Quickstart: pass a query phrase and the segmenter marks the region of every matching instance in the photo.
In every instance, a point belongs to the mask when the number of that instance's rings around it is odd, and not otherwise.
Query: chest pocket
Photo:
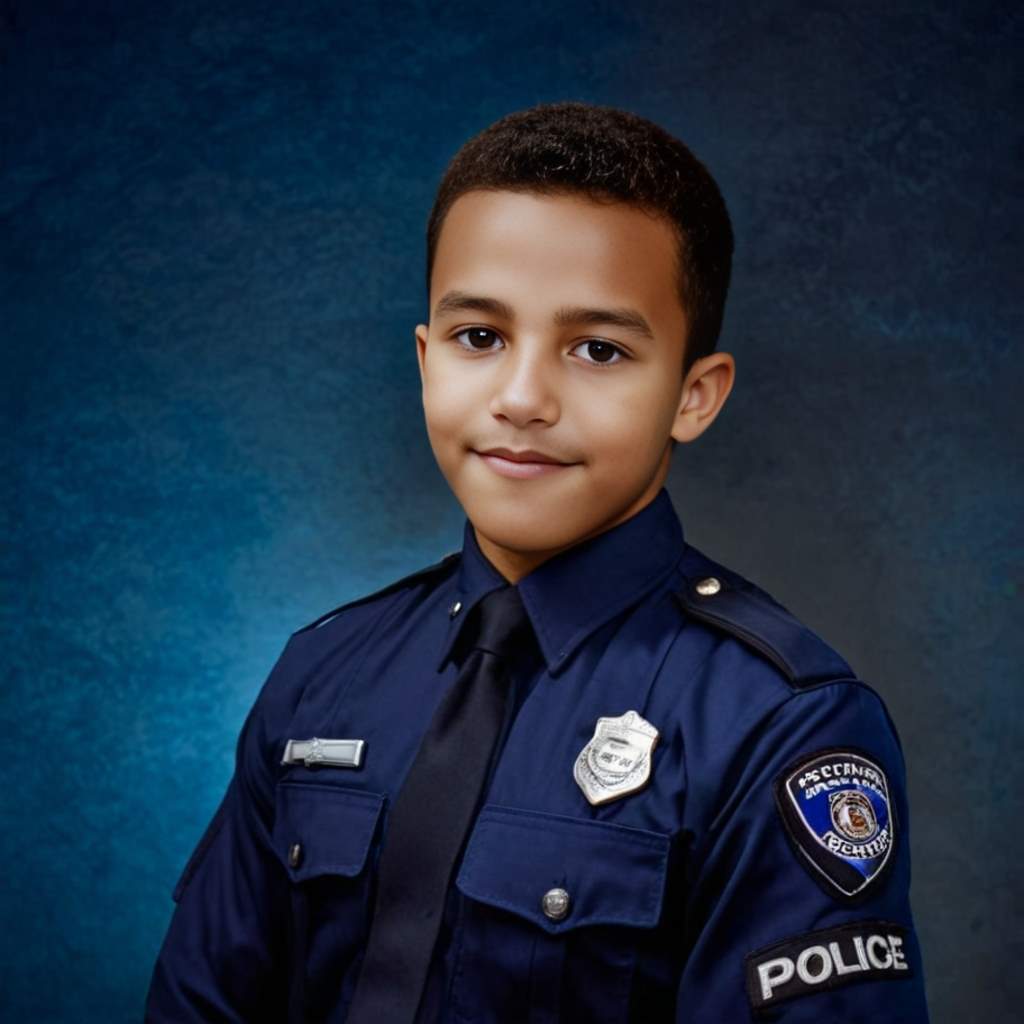
[[[277,783],[272,844],[290,882],[290,1020],[320,1019],[328,1009],[346,1003],[352,994],[342,984],[354,959],[361,950],[369,925],[370,868],[367,863],[385,796],[336,786],[329,781],[283,781]]]
[[[669,835],[602,822],[490,805],[483,808],[468,844],[456,885],[467,898],[452,997],[459,1020],[478,1022],[622,1021],[627,1016],[636,950],[661,918],[670,846]]]

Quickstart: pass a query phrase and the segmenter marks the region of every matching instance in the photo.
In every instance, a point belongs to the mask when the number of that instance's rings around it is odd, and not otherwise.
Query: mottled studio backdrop
[[[722,346],[738,357],[738,386],[710,434],[678,452],[669,487],[691,541],[764,585],[826,637],[883,693],[900,728],[909,763],[916,909],[936,1023],[1010,1022],[1021,1006],[1020,795],[1022,636],[1020,225],[1021,220],[1020,17],[1010,3],[611,3],[358,3],[263,0],[68,2],[0,2],[0,334],[3,340],[3,686],[0,707],[0,1016],[5,1021],[117,1024],[138,1020],[152,963],[172,910],[170,888],[227,783],[238,727],[289,633],[328,609],[439,558],[460,544],[462,516],[433,462],[422,421],[412,327],[424,316],[424,225],[437,181],[456,147],[502,114],[541,101],[573,98],[622,106],[659,121],[693,147],[719,179],[736,223],[738,251]]]

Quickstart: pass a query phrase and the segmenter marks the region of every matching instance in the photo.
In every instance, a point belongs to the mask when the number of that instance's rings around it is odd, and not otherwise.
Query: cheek
[[[423,410],[428,432],[434,444],[461,444],[467,434],[467,429],[478,419],[479,403],[466,383],[453,375],[439,374],[425,379],[423,390]]]
[[[584,418],[586,435],[600,442],[602,451],[616,458],[637,463],[651,452],[660,452],[670,429],[674,408],[668,408],[663,395],[653,386],[644,387],[642,381],[634,381],[634,386],[620,390],[606,389],[597,401],[579,404],[579,413]]]

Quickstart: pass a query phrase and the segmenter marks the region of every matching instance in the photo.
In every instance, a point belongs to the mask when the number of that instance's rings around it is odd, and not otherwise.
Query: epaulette
[[[409,586],[420,581],[443,575],[461,558],[461,550],[448,554],[438,562],[407,575],[374,592],[345,603],[325,613],[315,620],[295,631],[295,634],[317,629],[346,609],[375,600],[395,591]]]
[[[766,592],[737,573],[715,562],[688,544],[681,566],[685,581],[674,594],[687,615],[731,634],[776,666],[795,688],[804,688],[819,682],[844,678],[856,678],[852,668],[835,650]]]

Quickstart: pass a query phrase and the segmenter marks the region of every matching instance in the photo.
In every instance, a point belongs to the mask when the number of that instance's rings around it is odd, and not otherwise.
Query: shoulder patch
[[[416,583],[436,577],[441,577],[451,569],[461,558],[461,550],[448,554],[438,562],[407,575],[378,590],[343,604],[325,613],[312,622],[295,631],[293,635],[317,629],[347,609],[377,599],[395,591],[408,587]]]
[[[821,682],[842,678],[856,678],[852,668],[835,650],[766,592],[740,575],[715,562],[688,544],[681,563],[685,583],[674,593],[685,614],[731,634],[776,666],[795,687],[802,688]]]
[[[896,840],[896,821],[888,782],[884,769],[863,751],[853,748],[828,748],[804,756],[781,773],[774,781],[774,798],[791,845],[804,866],[829,895],[848,902],[858,902],[878,886],[891,862]]]

